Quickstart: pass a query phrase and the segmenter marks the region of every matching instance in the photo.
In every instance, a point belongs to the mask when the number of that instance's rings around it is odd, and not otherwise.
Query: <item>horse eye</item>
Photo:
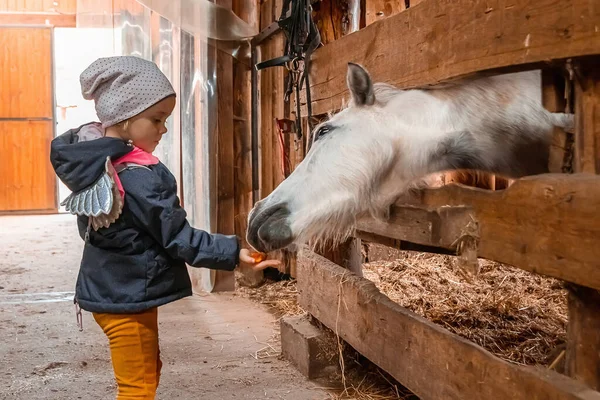
[[[314,138],[315,141],[318,140],[318,139],[331,131],[331,127],[326,125],[322,125],[315,133]]]

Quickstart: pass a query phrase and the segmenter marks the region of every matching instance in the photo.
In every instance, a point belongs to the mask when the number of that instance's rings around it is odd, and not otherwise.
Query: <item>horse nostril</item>
[[[266,224],[259,228],[258,235],[260,241],[265,251],[271,251],[283,248],[287,246],[293,242],[293,236],[290,227],[285,219],[272,219],[274,218],[268,220]]]
[[[272,205],[263,209],[262,204],[257,204],[249,218],[247,234],[247,240],[250,245],[260,251],[268,251],[287,246],[288,242],[281,247],[281,243],[287,242],[291,236],[291,231],[287,225],[287,219],[289,212],[286,203]]]

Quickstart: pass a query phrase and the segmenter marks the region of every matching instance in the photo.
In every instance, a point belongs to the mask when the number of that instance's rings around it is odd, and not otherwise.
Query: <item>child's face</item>
[[[130,119],[129,125],[127,131],[128,136],[132,140],[134,145],[149,153],[153,152],[159,143],[165,133],[167,133],[166,120],[171,114],[175,106],[176,102],[175,96],[171,96],[166,98],[134,117]]]

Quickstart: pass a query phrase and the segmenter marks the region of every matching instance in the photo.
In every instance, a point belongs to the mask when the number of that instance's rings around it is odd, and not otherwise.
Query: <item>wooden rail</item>
[[[426,189],[403,199],[393,208],[389,223],[373,220],[362,221],[358,225],[358,230],[370,234],[444,249],[455,250],[457,241],[466,230],[471,230],[470,234],[478,237],[478,256],[507,264],[529,271],[557,278],[600,290],[600,272],[598,261],[600,257],[600,226],[597,213],[600,208],[600,176],[588,174],[548,174],[519,180],[506,190],[494,192],[457,185],[450,185],[435,189]]]
[[[69,14],[47,13],[41,12],[37,13],[33,12],[0,12],[0,25],[45,25],[57,27],[76,27],[76,14]]]
[[[486,0],[427,0],[398,14],[372,24],[358,32],[343,37],[317,50],[313,55],[311,66],[311,91],[314,115],[323,114],[340,108],[347,91],[346,80],[347,61],[363,64],[377,81],[388,82],[402,88],[430,85],[484,71],[501,72],[539,68],[551,61],[600,54],[600,9],[596,0],[540,0],[524,2],[501,0],[491,2]]]
[[[576,381],[545,369],[515,365],[501,360],[482,348],[418,316],[395,303],[378,291],[374,284],[315,254],[307,252],[298,265],[298,286],[301,306],[336,333],[358,351],[390,374],[422,399],[492,399],[496,400],[505,399],[517,400],[600,399],[600,394]]]

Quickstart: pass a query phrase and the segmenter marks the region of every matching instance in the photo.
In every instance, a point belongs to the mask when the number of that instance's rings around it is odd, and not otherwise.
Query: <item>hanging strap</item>
[[[300,98],[303,87],[306,93],[309,128],[312,131],[312,123],[311,119],[312,113],[309,78],[308,74],[310,57],[312,53],[321,43],[321,38],[317,27],[312,18],[312,7],[309,0],[284,0],[281,15],[277,22],[286,37],[284,55],[279,57],[256,64],[255,68],[259,70],[279,66],[285,66],[289,72],[284,100],[288,104],[291,95],[295,90],[296,108],[296,127],[297,141],[302,139],[301,107]]]

